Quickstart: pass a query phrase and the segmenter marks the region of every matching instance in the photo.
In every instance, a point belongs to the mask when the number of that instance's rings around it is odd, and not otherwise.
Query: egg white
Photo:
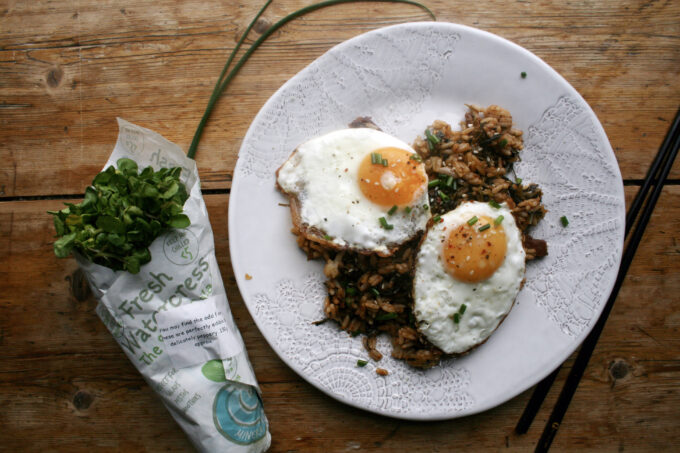
[[[408,214],[402,207],[392,215],[387,214],[390,208],[377,205],[366,198],[359,187],[358,174],[360,165],[365,156],[382,148],[395,147],[415,154],[414,150],[406,143],[383,132],[368,128],[353,128],[335,131],[310,140],[301,145],[297,149],[278,171],[277,182],[283,191],[298,198],[302,223],[315,228],[332,238],[333,243],[343,248],[382,253],[387,253],[390,247],[406,242],[425,229],[430,215],[426,181],[422,190],[410,204],[412,208]],[[378,221],[383,216],[393,228],[385,230]],[[390,180],[381,182],[389,185]]]
[[[509,312],[520,289],[525,271],[525,255],[520,234],[510,210],[504,202],[498,210],[486,203],[467,202],[442,216],[442,222],[434,224],[427,230],[417,253],[413,285],[414,313],[419,330],[427,337],[430,342],[448,354],[459,354],[467,351],[486,340],[494,331]],[[470,283],[459,281],[448,273],[441,257],[442,247],[450,231],[454,228],[465,223],[474,216],[495,219],[500,215],[504,216],[502,223],[505,232],[507,248],[504,261],[491,277],[480,282]],[[451,319],[458,313],[462,304],[467,306],[458,324]]]

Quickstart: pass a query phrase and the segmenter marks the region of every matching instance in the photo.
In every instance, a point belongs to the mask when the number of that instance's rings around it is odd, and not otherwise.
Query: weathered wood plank
[[[43,212],[60,206],[60,200],[0,203],[0,278],[3,290],[0,294],[0,419],[0,445],[9,450],[89,451],[94,446],[100,450],[185,451],[189,448],[186,438],[93,313],[94,301],[78,282],[69,281],[76,267],[72,259],[57,260],[51,252],[52,230],[50,218]],[[669,186],[664,192],[603,336],[554,444],[556,451],[575,448],[596,451],[619,449],[641,450],[680,447],[680,436],[677,432],[680,370],[680,318],[676,312],[680,283],[677,266],[679,249],[680,186]],[[571,364],[569,360],[528,435],[516,436],[512,430],[531,393],[527,392],[495,409],[464,419],[433,423],[406,422],[373,415],[338,403],[304,382],[277,357],[255,327],[235,285],[228,252],[227,221],[228,195],[207,195],[206,199],[215,234],[218,259],[233,311],[263,390],[265,406],[274,440],[272,451],[316,452],[320,450],[419,451],[425,444],[433,451],[500,449],[523,451],[533,448]],[[627,198],[630,202],[637,188],[626,187]]]
[[[81,193],[110,152],[116,136],[116,115],[154,129],[186,149],[226,56],[256,10],[258,5],[234,2],[177,2],[172,0],[126,5],[91,1],[15,3],[0,12],[0,188],[0,197]],[[579,90],[597,113],[616,151],[624,178],[641,179],[677,108],[680,91],[680,6],[677,2],[579,2],[553,4],[545,1],[488,4],[475,3],[456,9],[441,0],[428,3],[442,21],[458,22],[491,31],[527,47],[549,63]],[[201,144],[198,160],[205,188],[229,188],[240,142],[257,111],[281,84],[332,46],[357,34],[380,26],[427,18],[413,7],[378,4],[342,5],[315,13],[283,28],[253,56],[217,107]],[[308,2],[276,2],[265,15],[265,25]],[[680,177],[678,164],[671,177]]]

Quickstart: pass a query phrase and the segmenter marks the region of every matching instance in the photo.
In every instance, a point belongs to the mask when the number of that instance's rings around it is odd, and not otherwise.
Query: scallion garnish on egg
[[[394,228],[394,226],[390,224],[386,221],[385,217],[380,217],[379,220],[381,227],[387,230],[390,230]]]
[[[398,207],[397,205],[393,205],[387,213],[389,214],[387,215],[392,215],[396,213],[398,209]]]
[[[464,314],[466,310],[467,306],[466,304],[462,304],[459,309],[459,311],[460,315]]]
[[[359,367],[363,367],[367,365],[368,363],[368,361],[359,359],[358,361],[357,359],[357,366]]]
[[[422,159],[418,154],[414,154],[410,156],[410,159],[418,162],[422,162]]]
[[[437,215],[433,217],[433,222],[435,223],[439,223],[441,220],[441,216]]]
[[[374,153],[376,152],[372,153],[371,154],[371,163],[373,164],[377,164],[382,165],[383,159],[380,153]]]
[[[490,224],[486,223],[488,224],[486,224],[482,226],[477,230],[480,232],[482,232],[490,228]]]
[[[472,218],[468,220],[467,224],[471,226],[478,222],[478,218],[477,216],[473,216]]]
[[[439,191],[439,195],[443,202],[444,201],[447,201],[451,198],[443,192],[441,191]]]
[[[503,215],[499,215],[494,221],[494,224],[497,225],[501,224],[504,218],[504,216]]]
[[[502,206],[499,203],[494,200],[490,200],[488,204],[494,208],[497,209],[498,209]]]
[[[459,313],[454,313],[453,318],[454,323],[458,324],[460,321],[460,317]]]
[[[432,188],[437,186],[440,184],[440,180],[438,179],[434,179],[428,182],[428,188]]]

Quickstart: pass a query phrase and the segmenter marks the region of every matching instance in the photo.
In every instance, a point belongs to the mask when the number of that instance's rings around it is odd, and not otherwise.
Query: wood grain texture
[[[216,1],[103,2],[84,0],[77,2],[15,2],[0,12],[0,161],[0,197],[10,197],[81,193],[108,155],[117,136],[115,118],[119,116],[157,131],[187,149],[222,65],[259,5],[246,2]],[[427,2],[440,20],[474,26],[498,34],[531,50],[562,74],[590,103],[603,125],[616,152],[625,179],[641,179],[676,111],[680,97],[680,3],[671,1],[575,2],[520,1],[512,2],[472,2],[459,9],[442,0]],[[197,158],[205,188],[229,188],[241,139],[261,106],[284,82],[335,44],[381,26],[427,19],[427,15],[414,7],[377,3],[336,6],[310,14],[278,31],[250,60],[220,101],[206,130]],[[248,42],[275,20],[309,2],[287,0],[273,3]],[[680,177],[678,165],[671,176]]]
[[[57,260],[52,253],[53,229],[46,212],[79,195],[108,157],[117,135],[116,116],[151,128],[187,149],[221,66],[261,3],[231,0],[94,1],[8,1],[0,5],[0,349],[0,451],[192,451],[187,439],[93,312],[95,304],[72,259]],[[680,2],[665,0],[607,2],[603,0],[467,2],[462,6],[443,0],[426,1],[441,21],[457,22],[493,32],[531,50],[562,74],[588,100],[607,132],[628,185],[625,194],[630,202],[680,103]],[[647,451],[680,449],[680,314],[676,311],[680,298],[680,163],[671,174],[676,183],[666,187],[605,330],[552,448],[556,451]],[[230,261],[227,225],[228,193],[205,195],[215,236],[217,256],[231,306],[261,386],[273,438],[272,451],[524,451],[533,449],[571,365],[570,357],[528,434],[516,437],[512,431],[530,395],[530,390],[491,411],[458,420],[429,423],[408,422],[373,415],[336,402],[302,380],[277,357],[256,328],[236,286]],[[360,2],[315,12],[282,28],[253,56],[218,104],[196,155],[204,189],[228,190],[242,137],[261,106],[283,83],[335,44],[381,26],[428,19],[425,14],[410,6]],[[275,0],[246,44],[251,43],[268,25],[310,1]]]
[[[0,244],[4,253],[0,263],[0,275],[3,290],[0,294],[0,392],[0,447],[8,451],[90,451],[93,446],[102,451],[190,451],[188,441],[94,313],[95,302],[77,274],[73,259],[57,260],[51,252],[51,221],[44,211],[59,207],[61,200],[0,203]],[[555,451],[576,449],[589,451],[650,450],[666,447],[680,448],[678,405],[680,401],[680,316],[676,311],[680,292],[680,272],[676,264],[680,255],[680,186],[666,188],[605,330],[555,442]],[[482,449],[525,451],[534,445],[571,365],[569,358],[529,434],[517,437],[512,430],[529,398],[529,391],[492,410],[463,419],[430,423],[408,422],[373,415],[336,402],[302,380],[277,357],[256,328],[238,292],[229,259],[226,223],[228,195],[207,195],[206,199],[215,234],[217,255],[234,316],[242,334],[262,390],[273,439],[272,451],[418,451],[427,444],[427,451],[449,451],[452,447],[473,452]],[[626,191],[629,202],[637,188],[628,186]]]

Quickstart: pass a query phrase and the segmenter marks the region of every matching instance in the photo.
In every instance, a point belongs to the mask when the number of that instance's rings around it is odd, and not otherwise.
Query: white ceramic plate
[[[614,283],[621,258],[625,212],[622,178],[605,133],[588,104],[561,76],[530,52],[495,35],[461,25],[423,22],[393,26],[366,33],[334,47],[283,85],[264,105],[248,131],[241,148],[230,196],[229,225],[231,256],[238,286],[258,327],[276,353],[307,381],[338,400],[379,414],[408,419],[429,420],[453,418],[483,411],[509,400],[547,375],[573,352],[596,322]],[[420,371],[390,357],[391,346],[385,337],[377,343],[385,358],[360,369],[356,359],[367,358],[359,337],[353,339],[330,322],[315,327],[312,322],[323,318],[324,287],[321,261],[307,261],[292,236],[289,208],[278,205],[287,201],[275,189],[275,171],[299,143],[323,133],[344,127],[357,116],[370,116],[384,130],[410,143],[436,118],[457,124],[466,103],[503,106],[512,113],[516,127],[525,131],[525,147],[515,171],[520,178],[541,185],[548,214],[532,235],[548,240],[549,256],[528,264],[526,283],[508,317],[489,341],[464,358],[446,360],[432,370]],[[377,365],[390,371],[386,378],[374,373]],[[570,224],[562,228],[559,218],[566,214]]]

